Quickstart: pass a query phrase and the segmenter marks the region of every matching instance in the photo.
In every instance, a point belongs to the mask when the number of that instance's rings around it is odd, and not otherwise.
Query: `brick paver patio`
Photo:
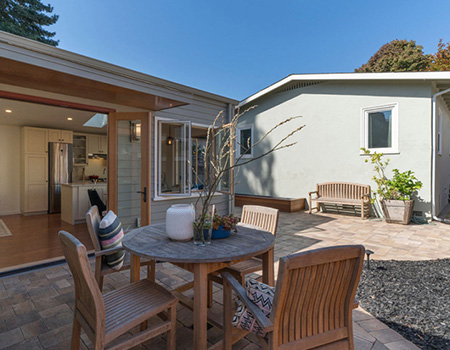
[[[450,257],[450,226],[439,223],[427,225],[388,225],[378,220],[362,220],[356,217],[322,214],[309,215],[304,213],[289,214],[281,213],[279,230],[277,236],[275,251],[276,261],[280,257],[303,250],[332,245],[361,243],[375,252],[373,259],[430,259]],[[17,275],[0,278],[0,349],[69,349],[73,311],[73,281],[66,263]],[[417,348],[360,308],[354,311],[354,336],[356,349],[417,349]],[[193,279],[191,274],[168,263],[158,263],[156,275],[158,282],[171,289]],[[180,305],[178,309],[177,349],[192,349],[192,312]],[[108,276],[105,280],[105,291],[129,284],[129,272],[123,272]],[[255,337],[250,335],[235,345],[234,349],[244,349],[248,350],[260,348]],[[164,335],[135,349],[166,349],[166,343]],[[222,338],[222,332],[214,327],[208,330],[208,342],[213,343]],[[222,293],[219,286],[215,286],[214,301],[214,308],[220,311],[222,300]],[[84,333],[81,349],[93,348]],[[142,275],[146,276],[143,268]]]

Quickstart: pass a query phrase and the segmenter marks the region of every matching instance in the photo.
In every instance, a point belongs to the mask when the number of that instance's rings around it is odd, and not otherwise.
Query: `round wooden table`
[[[249,225],[243,224],[238,224],[238,232],[225,239],[212,240],[210,245],[203,247],[194,245],[193,241],[185,242],[170,241],[165,232],[165,224],[157,224],[139,228],[131,231],[124,236],[122,243],[124,248],[131,253],[131,281],[136,281],[140,279],[140,256],[156,260],[169,262],[194,273],[194,302],[193,306],[194,316],[194,349],[202,350],[207,348],[207,308],[208,274],[229,266],[234,263],[259,255],[263,258],[263,282],[270,285],[274,285],[274,259],[273,250],[275,239],[271,233]]]

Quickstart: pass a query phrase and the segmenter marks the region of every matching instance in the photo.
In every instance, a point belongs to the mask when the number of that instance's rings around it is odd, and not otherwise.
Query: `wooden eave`
[[[130,89],[58,71],[10,59],[4,57],[0,57],[0,83],[29,88],[55,93],[105,102],[155,111],[186,105],[188,103],[172,99]]]

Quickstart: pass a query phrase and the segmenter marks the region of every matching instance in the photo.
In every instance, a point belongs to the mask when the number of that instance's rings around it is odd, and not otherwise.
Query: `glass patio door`
[[[150,118],[150,113],[144,112],[136,112],[134,113],[110,113],[108,119],[108,208],[114,211],[121,221],[123,229],[127,231],[137,227],[150,224]]]

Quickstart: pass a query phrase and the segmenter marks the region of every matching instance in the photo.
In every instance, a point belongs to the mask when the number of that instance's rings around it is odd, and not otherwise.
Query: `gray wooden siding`
[[[154,190],[155,172],[155,142],[154,138],[155,132],[155,117],[168,118],[181,121],[189,121],[207,126],[211,125],[218,114],[222,111],[226,113],[228,104],[198,96],[192,96],[191,104],[167,110],[152,113],[151,157],[151,175],[152,187],[150,192],[152,200],[151,205],[151,223],[164,222],[166,210],[173,204],[195,203],[198,197],[170,199],[172,200],[153,201],[155,194]],[[224,195],[214,197],[214,202],[219,213],[223,214],[228,213],[229,209],[228,202],[230,196]]]

